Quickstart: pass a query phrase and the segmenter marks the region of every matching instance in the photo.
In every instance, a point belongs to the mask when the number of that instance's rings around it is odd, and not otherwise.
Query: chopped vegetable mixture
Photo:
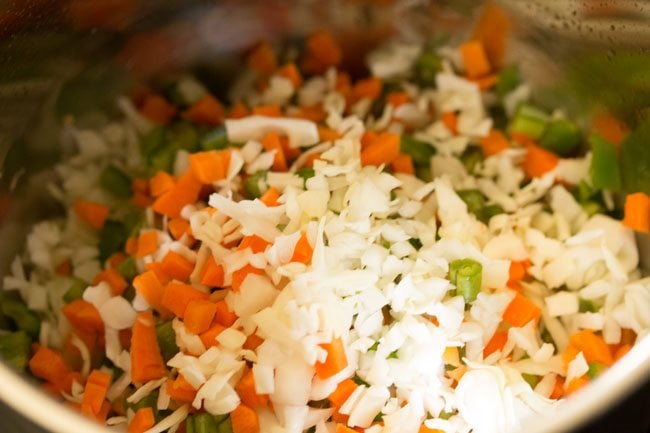
[[[582,127],[560,110],[547,112],[534,104],[515,67],[502,67],[479,38],[454,46],[415,46],[392,41],[368,56],[370,76],[355,80],[341,68],[342,49],[328,32],[309,35],[300,54],[292,58],[266,42],[249,50],[246,67],[225,103],[189,74],[162,88],[150,88],[117,102],[124,116],[93,130],[67,124],[64,139],[76,152],[55,168],[59,179],[46,187],[66,208],[65,216],[35,224],[5,283],[0,312],[0,353],[9,364],[40,379],[44,390],[89,417],[129,432],[246,433],[273,432],[366,433],[503,432],[513,429],[528,415],[550,413],[561,400],[600,376],[650,330],[650,279],[641,279],[633,230],[650,230],[650,198],[642,192],[627,195],[623,221],[617,220],[613,196],[621,187],[617,144],[600,131]]]

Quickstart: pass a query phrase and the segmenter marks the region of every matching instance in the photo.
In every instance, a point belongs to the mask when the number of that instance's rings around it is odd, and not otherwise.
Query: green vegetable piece
[[[429,166],[417,166],[416,164],[415,169],[416,177],[426,182],[428,182],[432,181],[432,174],[431,167]]]
[[[227,418],[218,424],[218,429],[217,433],[233,433],[233,429],[231,419],[229,416]]]
[[[315,173],[314,169],[310,167],[305,167],[296,171],[296,175],[297,175],[302,178],[305,182],[309,179],[313,177],[314,177]]]
[[[566,156],[572,153],[580,144],[582,140],[582,134],[576,124],[564,119],[555,119],[548,124],[540,139],[540,145],[560,156]]]
[[[442,58],[432,51],[424,51],[416,61],[415,66],[415,77],[417,84],[423,87],[435,87],[436,83],[436,76],[442,69]]]
[[[123,223],[129,236],[133,236],[138,234],[145,222],[145,214],[142,210],[137,210],[126,215],[123,219]]]
[[[160,147],[156,149],[151,153],[147,159],[148,164],[149,172],[153,174],[159,171],[163,171],[170,172],[178,149],[168,144]]]
[[[131,281],[136,276],[137,272],[135,260],[133,257],[128,257],[122,261],[117,267],[118,272],[127,280]]]
[[[553,339],[549,331],[546,328],[542,331],[541,336],[540,336],[543,342],[551,344],[555,344]]]
[[[194,420],[194,416],[188,416],[185,421],[185,429],[186,433],[196,433]]]
[[[583,180],[581,180],[577,187],[574,194],[578,202],[585,203],[592,199],[596,195],[596,191],[594,191],[592,187]]]
[[[166,133],[167,134],[166,128],[162,127],[154,127],[150,132],[145,135],[140,143],[140,149],[143,156],[147,157],[151,155],[154,151],[163,146],[167,141]]]
[[[218,424],[215,419],[211,414],[207,413],[202,413],[200,414],[194,415],[188,418],[192,418],[193,430],[194,433],[218,433]]]
[[[428,167],[430,165],[431,157],[436,154],[436,149],[426,142],[417,139],[409,135],[402,135],[400,139],[400,151],[411,156],[413,160],[414,164]]]
[[[129,285],[125,290],[122,295],[127,301],[132,302],[135,297],[136,293],[135,288],[131,285]]]
[[[387,356],[387,359],[397,359],[398,357],[398,351],[396,350],[392,352]]]
[[[357,375],[355,373],[355,376],[351,379],[358,385],[370,386],[370,384]]]
[[[172,325],[172,321],[168,321],[157,325],[156,328],[156,333],[159,346],[164,359],[167,361],[179,352],[179,349],[176,343],[176,335]]]
[[[188,122],[180,122],[175,124],[169,132],[169,138],[172,146],[178,149],[184,149],[190,152],[199,150],[199,135],[195,126]]]
[[[593,361],[588,364],[589,368],[586,374],[590,379],[594,379],[601,374],[607,369],[606,365],[596,361]]]
[[[506,95],[517,88],[520,83],[520,78],[518,66],[514,65],[504,68],[499,74],[497,83],[495,89],[497,95],[499,99],[503,99]]]
[[[376,351],[379,345],[379,343],[380,342],[376,341],[368,348],[368,351]]]
[[[446,420],[450,419],[454,414],[455,416],[455,412],[447,412],[443,410],[439,413],[438,418],[445,420]]]
[[[476,300],[476,299],[481,287],[482,281],[482,265],[478,262],[472,259],[462,259],[458,260],[455,260],[450,263],[450,281],[456,285],[456,294],[462,296],[468,304]]]
[[[419,238],[410,238],[409,241],[410,244],[417,250],[421,249],[423,245]]]
[[[607,189],[611,191],[619,191],[621,188],[621,178],[616,147],[595,133],[588,138],[592,149],[592,158],[590,168],[590,174],[593,186],[597,189]]]
[[[103,188],[114,196],[122,198],[128,198],[132,196],[132,180],[128,175],[118,168],[111,164],[105,167],[100,176],[99,182],[102,187]]]
[[[128,231],[124,225],[119,221],[108,219],[99,234],[99,244],[98,242],[99,256],[100,260],[104,261],[114,253],[122,250],[128,237]]]
[[[535,140],[539,139],[545,131],[548,115],[542,111],[528,104],[520,106],[511,121],[509,127],[509,133],[521,133]]]
[[[203,150],[220,150],[225,149],[231,146],[231,144],[228,140],[226,131],[225,127],[221,126],[207,132],[200,140],[200,145]]]
[[[75,279],[71,286],[65,293],[63,297],[64,302],[69,303],[82,298],[83,293],[88,286],[88,284],[82,280],[78,279]]]
[[[483,208],[480,216],[479,217],[480,220],[487,224],[493,216],[501,214],[505,212],[501,206],[497,204],[491,204],[493,205],[488,205]]]
[[[485,200],[483,194],[479,190],[475,189],[468,189],[464,190],[459,190],[455,193],[465,202],[467,206],[469,211],[478,217],[482,214],[485,204]]]
[[[0,357],[4,359],[9,365],[19,370],[24,370],[25,367],[29,359],[32,340],[25,331],[18,331],[16,332],[0,335]]]
[[[27,305],[20,299],[12,297],[5,297],[2,301],[1,305],[2,313],[13,321],[13,322],[18,329],[26,332],[31,338],[37,338],[39,334],[41,321],[36,313],[28,309]]]
[[[479,164],[483,161],[484,157],[483,152],[477,147],[470,146],[466,149],[461,156],[460,159],[469,174],[473,173]]]
[[[157,407],[158,391],[156,390],[142,398],[138,401],[134,403],[127,403],[127,406],[135,412],[137,412],[138,409],[150,407],[153,411],[156,421],[158,421],[160,417]]]
[[[593,300],[588,300],[580,298],[579,299],[579,311],[582,313],[588,312],[592,312],[593,313],[598,311],[599,309],[596,305]]]
[[[629,135],[624,140],[621,145],[621,154],[620,167],[624,189],[627,193],[642,192],[650,195],[650,144],[650,120],[647,115],[645,120]]]
[[[541,379],[540,376],[530,374],[522,373],[522,378],[534,389]]]
[[[267,171],[261,170],[248,177],[244,183],[244,187],[247,197],[250,199],[258,198],[262,196],[266,187],[266,182]]]
[[[382,422],[384,415],[384,414],[380,412],[380,413],[377,414],[373,420],[373,424],[375,422],[377,423]]]

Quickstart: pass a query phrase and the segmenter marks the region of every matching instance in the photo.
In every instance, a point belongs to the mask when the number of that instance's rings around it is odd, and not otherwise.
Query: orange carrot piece
[[[107,392],[111,382],[111,376],[107,373],[100,370],[93,370],[88,377],[85,386],[83,400],[81,404],[83,411],[84,406],[88,407],[92,414],[97,414],[100,412],[106,397]]]
[[[275,151],[273,166],[273,171],[287,171],[288,168],[285,156],[280,142],[280,138],[277,133],[273,132],[268,132],[263,138],[261,142],[263,148],[267,151]]]
[[[481,41],[489,60],[490,64],[496,67],[501,66],[506,50],[507,41],[511,26],[510,20],[502,8],[493,1],[491,1],[486,4],[473,32],[472,38]]]
[[[338,384],[336,389],[327,398],[330,402],[333,407],[339,408],[347,401],[351,394],[355,391],[358,386],[352,379],[346,379]]]
[[[186,234],[190,234],[190,223],[186,219],[179,217],[169,219],[168,226],[169,231],[174,239],[179,240],[182,236]]]
[[[382,81],[378,78],[373,77],[357,81],[351,90],[352,94],[353,102],[357,101],[364,98],[368,98],[372,100],[376,100],[381,94],[383,86]]]
[[[409,154],[401,154],[391,162],[391,170],[395,173],[399,173],[415,175],[415,171],[412,158]]]
[[[534,144],[528,144],[526,147],[527,151],[523,161],[522,162],[522,168],[528,177],[533,178],[542,176],[549,171],[553,170],[559,162],[559,157],[553,153],[541,147]]]
[[[628,227],[634,230],[647,233],[650,232],[650,196],[639,191],[638,193],[628,194],[625,200],[623,224]]]
[[[232,326],[237,319],[236,314],[229,309],[225,300],[221,300],[216,303],[217,307],[217,311],[215,317],[215,322],[222,325],[226,327]]]
[[[313,249],[305,233],[303,233],[295,245],[293,254],[291,260],[293,262],[299,262],[305,264],[309,264],[311,261],[313,253]]]
[[[387,132],[383,132],[370,142],[370,143],[361,153],[361,164],[364,166],[370,165],[379,166],[383,164],[387,164],[391,162],[399,156],[400,144],[400,136],[396,134]]]
[[[301,65],[304,70],[310,73],[319,74],[324,72],[330,67],[337,66],[341,63],[343,55],[340,47],[332,35],[325,31],[319,31],[310,35],[306,42],[306,52]]]
[[[476,82],[474,83],[478,84],[480,90],[484,91],[489,89],[493,87],[497,84],[498,80],[498,76],[495,74],[491,74],[479,78],[471,79],[471,81]]]
[[[341,139],[341,135],[338,131],[328,128],[322,126],[318,126],[319,140],[322,142],[333,141],[338,140],[340,137]]]
[[[564,350],[561,355],[563,363],[564,369],[566,371],[568,370],[568,366],[571,361],[573,361],[580,351],[580,350],[570,343],[569,343]]]
[[[592,130],[598,133],[603,138],[614,145],[619,146],[629,133],[629,127],[623,121],[606,111],[600,111],[593,117],[591,124]]]
[[[602,337],[596,334],[591,330],[583,330],[571,336],[569,340],[571,344],[583,353],[587,362],[599,362],[608,366],[613,364],[613,359],[609,349]]]
[[[441,430],[437,429],[432,429],[427,427],[426,425],[422,424],[419,429],[418,432],[419,433],[445,433]]]
[[[250,113],[247,107],[242,103],[238,101],[232,107],[227,117],[229,118],[236,119],[245,117],[249,115]]]
[[[358,433],[357,430],[354,429],[349,427],[343,423],[337,423],[336,426],[335,433]]]
[[[312,153],[305,159],[304,166],[309,168],[313,167],[315,161],[321,159],[321,154],[319,153]]]
[[[196,289],[190,285],[172,281],[165,286],[161,302],[162,306],[174,313],[178,317],[183,318],[187,307],[190,302],[194,300],[208,300],[209,295]]]
[[[511,146],[502,132],[493,128],[486,137],[482,137],[479,141],[479,143],[485,156],[491,156],[497,154]]]
[[[169,173],[162,171],[158,171],[149,181],[149,187],[152,197],[158,197],[170,190],[174,187],[175,183],[174,179]]]
[[[249,264],[248,264],[243,267],[233,272],[232,279],[232,288],[235,292],[239,291],[242,283],[246,277],[250,273],[262,275],[264,271]]]
[[[131,374],[133,383],[142,383],[163,377],[166,373],[165,365],[160,350],[157,339],[154,318],[151,311],[138,313],[136,321],[132,328],[131,347]]]
[[[375,131],[370,130],[366,130],[363,134],[360,140],[361,144],[361,149],[364,150],[367,148],[377,139],[378,135]]]
[[[132,283],[137,293],[141,295],[146,300],[149,305],[158,310],[160,309],[164,289],[162,284],[154,271],[150,270],[138,275],[134,278]]]
[[[257,413],[253,409],[241,403],[237,408],[230,413],[230,418],[231,420],[233,433],[260,433],[260,426]]]
[[[264,341],[265,340],[255,334],[250,334],[246,339],[246,340],[243,345],[244,350],[245,349],[255,351]]]
[[[260,197],[260,201],[263,203],[268,207],[274,207],[279,205],[278,199],[280,195],[278,191],[273,187],[271,187]]]
[[[181,373],[174,379],[168,379],[166,386],[166,390],[172,399],[178,402],[183,403],[192,403],[196,396],[197,392],[192,386],[185,378]]]
[[[614,362],[619,360],[624,356],[631,350],[632,346],[631,344],[623,344],[617,349],[613,355]]]
[[[149,183],[148,179],[144,178],[134,178],[132,181],[132,189],[134,192],[138,192],[146,195],[149,194]]]
[[[317,376],[322,379],[326,379],[336,374],[340,371],[347,367],[348,364],[344,346],[342,341],[340,338],[336,338],[330,343],[319,345],[327,351],[327,356],[324,362],[317,362],[315,365],[315,371]]]
[[[557,399],[561,398],[564,394],[564,380],[562,377],[558,376],[557,375],[553,390],[549,398],[553,399]]]
[[[188,303],[185,312],[184,323],[188,331],[194,334],[200,334],[208,330],[216,313],[216,304],[208,300],[193,300]]]
[[[224,284],[224,272],[223,267],[219,264],[217,264],[213,256],[210,254],[201,272],[201,284],[212,287],[222,287]]]
[[[294,63],[289,63],[285,65],[278,71],[279,75],[290,80],[294,88],[294,89],[298,89],[302,84],[302,77],[299,70]]]
[[[457,126],[458,120],[458,116],[453,112],[446,112],[441,115],[441,121],[450,132],[455,135],[458,133]]]
[[[93,281],[93,285],[97,285],[101,282],[105,282],[109,285],[114,296],[121,296],[128,286],[127,282],[124,278],[115,268],[109,268],[102,271],[96,275]]]
[[[487,75],[491,69],[483,44],[479,41],[475,40],[471,40],[462,44],[459,49],[462,57],[466,76],[470,78],[478,78]]]
[[[78,217],[99,231],[103,227],[109,213],[109,209],[106,205],[81,199],[76,199],[74,203],[74,209]]]
[[[290,146],[288,137],[284,136],[280,136],[280,143],[284,154],[287,161],[292,161],[296,159],[301,154],[301,150],[298,148]]]
[[[37,378],[42,379],[54,385],[59,389],[64,389],[65,385],[64,380],[70,372],[63,357],[60,352],[42,346],[40,346],[30,360],[28,365],[31,372]]]
[[[117,252],[113,254],[107,259],[108,266],[112,268],[116,268],[128,257],[125,253],[119,252]]]
[[[395,109],[410,101],[410,97],[408,93],[403,91],[395,91],[390,93],[386,97],[386,103],[393,106]]]
[[[153,411],[151,407],[142,407],[136,411],[134,416],[131,420],[128,426],[127,433],[143,433],[148,430],[155,425],[155,420]]]
[[[522,261],[511,261],[509,272],[509,279],[507,283],[508,287],[516,289],[519,287],[519,282],[524,279],[527,274],[527,270],[531,263],[527,260]]]
[[[246,59],[247,66],[261,75],[270,75],[277,69],[277,59],[274,50],[268,42],[263,42],[255,46],[248,55]]]
[[[238,246],[237,250],[242,250],[247,248],[251,248],[251,250],[254,254],[257,253],[262,253],[266,250],[270,243],[264,239],[256,235],[250,235],[243,238]]]
[[[526,325],[529,321],[533,320],[537,323],[541,315],[541,309],[530,300],[523,295],[517,292],[514,298],[503,313],[503,319],[512,326],[519,327]]]
[[[176,108],[163,97],[155,94],[150,94],[145,97],[141,107],[140,108],[140,113],[145,117],[154,123],[161,125],[164,125],[170,122],[177,112]]]
[[[585,375],[572,379],[566,387],[565,394],[569,395],[577,391],[585,386],[589,383],[589,378]]]
[[[57,266],[55,271],[57,275],[65,276],[69,276],[72,270],[72,265],[70,260],[68,259],[67,259],[63,261]]]
[[[82,299],[77,299],[63,306],[61,310],[63,314],[68,320],[73,327],[82,331],[93,331],[99,333],[104,332],[104,323],[98,311],[94,305]]]
[[[169,251],[163,259],[162,264],[162,270],[172,278],[181,281],[187,281],[194,269],[194,264],[179,254],[173,251]]]
[[[221,124],[224,118],[225,112],[223,105],[213,96],[209,94],[206,94],[187,110],[183,114],[184,118],[198,124],[210,126],[215,126]]]
[[[137,245],[136,257],[141,258],[151,254],[155,252],[158,248],[158,232],[154,230],[150,230],[141,232],[138,238]]]
[[[189,161],[191,169],[198,180],[203,184],[211,184],[215,182],[226,178],[230,162],[230,150],[209,150],[211,151],[197,152],[189,155]]]
[[[133,205],[142,209],[146,209],[148,207],[153,203],[153,199],[149,196],[138,191],[135,191],[133,195],[130,200],[130,201]]]
[[[217,323],[213,323],[211,327],[206,331],[199,336],[206,349],[218,345],[216,337],[227,328],[221,324]]]
[[[496,331],[492,337],[488,342],[485,347],[483,351],[483,356],[486,357],[495,352],[502,349],[505,345],[507,341],[508,337],[508,331]]]
[[[243,404],[252,408],[263,407],[267,407],[269,402],[269,397],[265,394],[257,394],[255,386],[254,375],[251,369],[248,368],[235,387],[236,390]]]
[[[171,217],[176,217],[180,216],[180,212],[185,205],[197,202],[201,187],[199,180],[195,178],[192,170],[190,169],[180,178],[173,188],[160,195],[152,205],[152,209],[157,213]]]
[[[282,117],[282,110],[280,106],[276,105],[259,105],[252,108],[252,115],[258,115],[270,117]]]
[[[138,239],[134,236],[130,236],[127,240],[125,244],[125,252],[129,255],[134,255],[137,253],[138,243]]]

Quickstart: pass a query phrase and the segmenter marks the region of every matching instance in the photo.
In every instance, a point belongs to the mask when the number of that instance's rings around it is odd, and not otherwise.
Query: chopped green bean
[[[540,139],[540,145],[560,156],[566,156],[572,153],[580,144],[582,139],[582,135],[577,125],[565,119],[554,119],[546,127]]]
[[[544,132],[548,119],[548,115],[537,108],[527,104],[522,104],[517,111],[511,120],[509,127],[509,133],[521,133],[535,140],[539,139]]]
[[[137,272],[135,260],[133,257],[128,257],[122,261],[117,267],[118,272],[127,280],[130,281],[136,276]]]
[[[194,433],[218,433],[218,424],[212,414],[206,413],[202,413],[188,417],[188,421],[191,419],[192,428]]]
[[[199,136],[196,127],[188,122],[179,122],[172,127],[169,131],[169,139],[173,147],[177,149],[183,149],[190,152],[199,150]]]
[[[430,165],[431,157],[436,154],[436,149],[426,142],[417,139],[409,135],[402,135],[400,139],[400,151],[411,156],[413,160],[414,164],[428,166]]]
[[[423,245],[420,239],[416,238],[410,238],[409,241],[410,244],[417,250],[421,249]]]
[[[456,285],[456,294],[462,296],[468,304],[476,299],[481,287],[482,279],[482,265],[478,262],[472,259],[462,259],[458,260],[455,260],[450,263],[450,281]]]
[[[122,198],[128,198],[132,196],[132,182],[130,177],[120,169],[111,164],[105,167],[100,176],[99,182],[102,187],[103,188],[114,196]]]
[[[416,166],[415,168],[416,176],[420,179],[426,182],[428,182],[432,181],[432,174],[431,167],[429,166]]]
[[[595,133],[588,138],[592,149],[592,158],[590,168],[590,174],[593,186],[598,189],[607,189],[611,191],[619,191],[621,187],[621,179],[620,170],[618,162],[618,153],[616,147]]]
[[[168,321],[157,325],[156,328],[156,334],[160,349],[164,359],[167,361],[179,352],[179,349],[176,343],[176,335],[172,325],[172,321]]]
[[[64,302],[69,303],[75,300],[81,299],[85,290],[89,285],[84,281],[79,279],[75,279],[69,289],[64,293],[63,298]]]
[[[9,365],[19,370],[24,370],[25,367],[29,359],[32,340],[25,331],[18,331],[16,332],[0,335],[0,357],[4,359]]]
[[[232,422],[230,417],[227,417],[227,418],[218,424],[218,433],[233,433],[233,431]]]
[[[442,70],[442,58],[432,51],[426,51],[420,55],[415,64],[415,77],[417,84],[423,87],[435,87],[437,74]]]
[[[534,389],[541,379],[540,376],[530,374],[522,373],[522,378]]]
[[[244,187],[246,194],[249,199],[252,199],[261,197],[266,189],[266,181],[267,171],[261,170],[249,176],[244,183]]]
[[[593,300],[589,300],[581,298],[579,298],[579,312],[583,313],[588,312],[597,312],[599,308],[596,305]]]
[[[24,330],[31,338],[37,338],[39,334],[41,321],[35,312],[31,311],[22,300],[14,297],[4,297],[1,302],[1,306],[3,314],[12,320],[18,330]]]
[[[296,171],[296,175],[297,175],[303,179],[306,186],[306,181],[311,178],[315,176],[315,171],[313,168],[309,167],[305,167]]]
[[[520,83],[520,79],[518,67],[515,65],[503,68],[499,74],[497,83],[495,89],[497,95],[501,100],[509,93],[517,88]]]
[[[505,212],[501,206],[497,204],[493,204],[491,205],[487,205],[483,208],[480,216],[479,217],[480,220],[487,224],[493,216],[501,214]]]
[[[601,374],[607,369],[606,365],[596,361],[593,361],[588,364],[589,368],[586,374],[590,379],[594,379],[595,378]]]
[[[485,205],[485,200],[483,194],[479,190],[475,189],[456,190],[457,195],[465,202],[469,211],[478,217],[482,212]]]
[[[167,132],[165,127],[155,127],[149,132],[144,136],[140,143],[140,149],[143,156],[147,157],[151,155],[155,150],[163,146],[167,140],[166,136]]]
[[[474,173],[478,165],[482,162],[484,158],[483,153],[478,147],[470,146],[463,153],[460,157],[460,159],[469,174]]]
[[[122,222],[110,219],[107,220],[99,234],[99,244],[98,242],[99,256],[100,260],[105,260],[114,253],[122,250],[128,237],[128,233],[126,228]]]

